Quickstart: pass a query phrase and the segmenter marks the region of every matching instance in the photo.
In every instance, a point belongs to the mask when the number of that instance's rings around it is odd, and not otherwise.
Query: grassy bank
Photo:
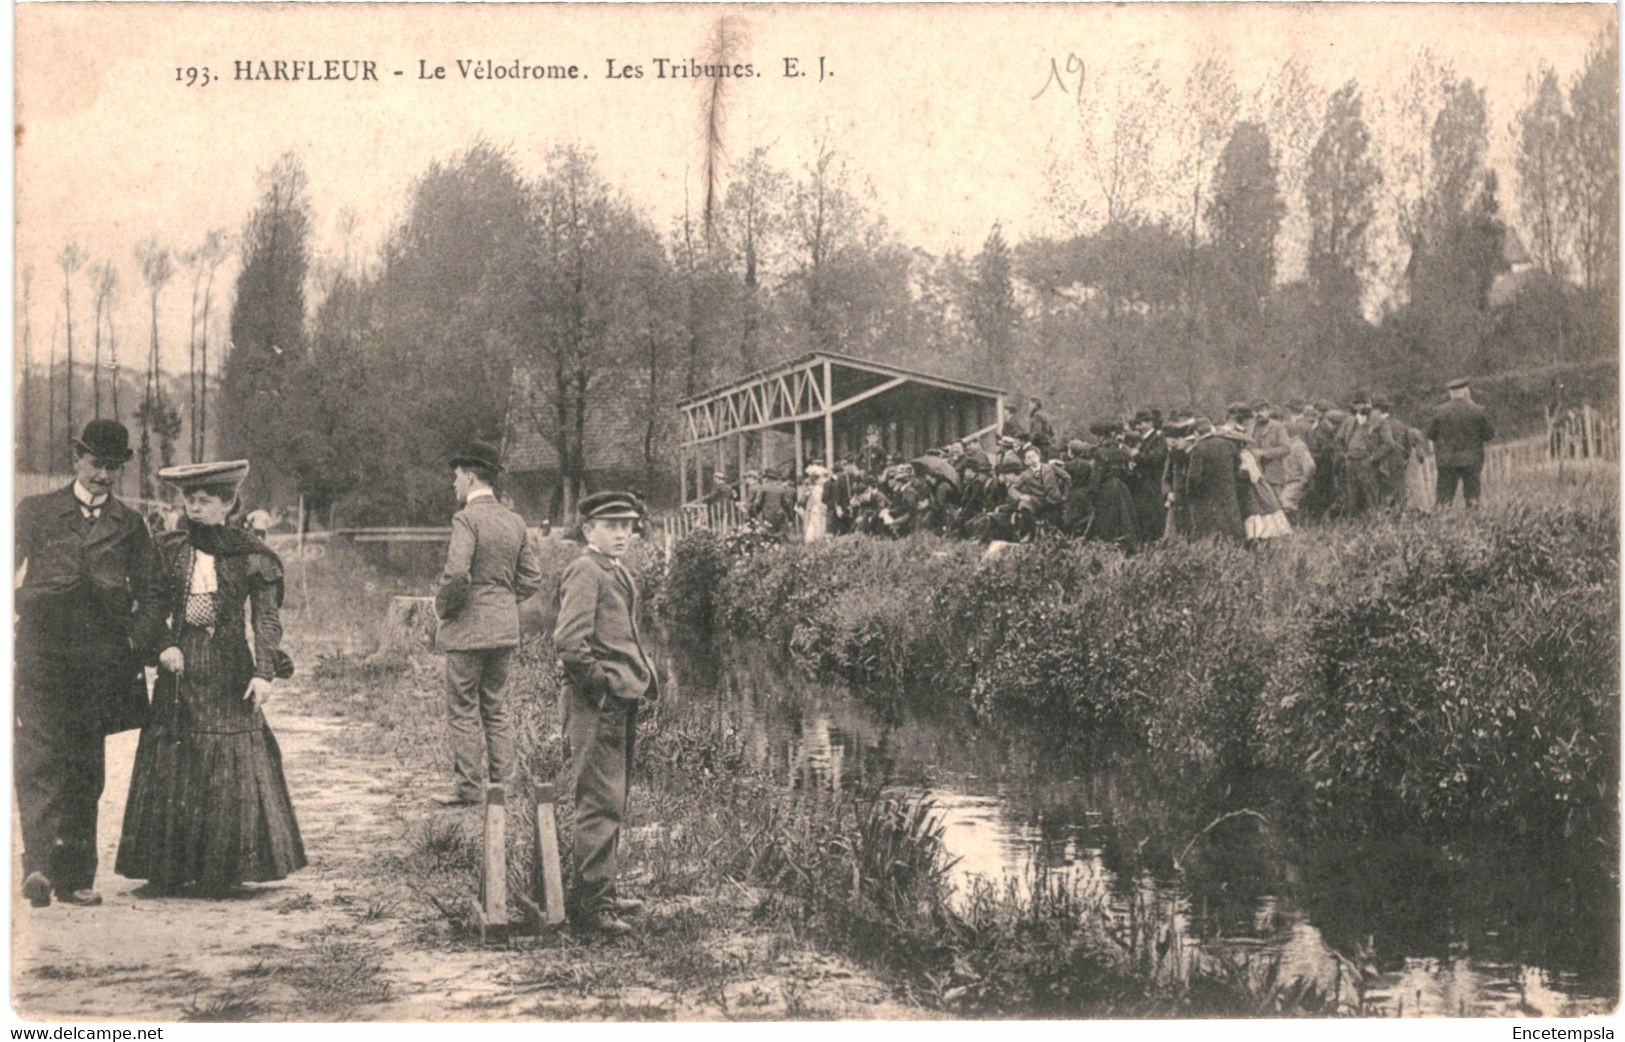
[[[904,697],[969,700],[987,718],[1037,723],[1064,733],[1140,743],[1193,785],[1232,776],[1262,777],[1308,827],[1360,833],[1397,830],[1442,842],[1485,835],[1617,851],[1618,707],[1618,481],[1592,473],[1580,484],[1540,475],[1500,494],[1482,510],[1307,529],[1286,544],[1258,550],[1173,542],[1129,559],[1110,549],[1064,541],[1022,546],[982,564],[978,546],[921,536],[899,542],[854,538],[741,552],[701,532],[679,543],[667,570],[649,581],[664,592],[660,606],[673,622],[714,620],[717,628],[774,642],[806,670],[848,681],[877,701]]]
[[[876,794],[789,790],[754,767],[739,738],[661,712],[642,722],[623,879],[650,902],[649,913],[626,942],[598,942],[563,934],[513,964],[511,974],[535,976],[539,987],[556,988],[563,954],[582,996],[621,995],[633,984],[705,997],[685,1015],[680,1002],[606,1002],[600,1013],[611,1018],[681,1015],[793,1018],[876,1014],[874,1006],[852,1009],[797,983],[800,967],[850,959],[884,984],[896,1014],[1136,1016],[1188,1013],[1235,1015],[1331,1011],[1333,998],[1286,980],[1258,988],[1267,970],[1210,964],[1172,970],[1181,954],[1157,948],[1159,932],[1149,919],[1126,928],[1109,910],[1106,895],[1035,881],[1030,895],[988,887],[954,901],[938,823],[929,804],[883,799]],[[350,742],[439,777],[446,757],[437,672],[432,665],[371,667],[360,656],[338,654],[313,663],[310,682],[325,707],[351,720]],[[411,821],[405,855],[379,862],[380,873],[411,881],[408,914],[418,919],[421,944],[459,946],[474,943],[468,908],[479,860],[479,814],[438,813]],[[520,768],[510,798],[510,893],[528,893],[531,864],[529,807],[539,786],[564,780],[558,713],[560,679],[545,639],[522,648],[512,678]],[[571,823],[567,801],[559,804],[561,837],[567,853]],[[1357,992],[1345,992],[1343,1009],[1357,1008]],[[758,984],[767,972],[775,983],[767,993]]]

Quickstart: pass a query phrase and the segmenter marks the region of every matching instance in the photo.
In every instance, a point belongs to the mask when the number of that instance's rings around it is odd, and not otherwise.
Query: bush
[[[1301,806],[1358,829],[1401,828],[1455,838],[1494,828],[1536,839],[1618,834],[1613,812],[1618,772],[1618,514],[1612,498],[1594,490],[1567,498],[1545,494],[1558,485],[1535,478],[1490,510],[1320,527],[1287,544],[1251,551],[1211,544],[1168,543],[1131,558],[1100,546],[1063,541],[1018,546],[985,563],[977,546],[918,536],[900,542],[857,538],[773,548],[730,560],[712,603],[720,626],[776,644],[809,670],[841,678],[877,702],[908,689],[969,701],[986,717],[1038,723],[1053,733],[1134,741],[1197,782],[1267,770]]]

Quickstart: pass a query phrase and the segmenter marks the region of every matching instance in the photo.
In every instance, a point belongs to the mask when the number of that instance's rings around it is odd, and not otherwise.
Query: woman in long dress
[[[801,487],[799,496],[803,525],[804,542],[811,543],[824,539],[828,531],[828,512],[824,499],[829,473],[821,464],[813,463],[806,468],[806,479]]]
[[[279,749],[262,712],[285,656],[280,655],[282,570],[278,556],[253,535],[225,522],[249,463],[238,461],[165,468],[158,475],[181,490],[186,514],[177,530],[161,534],[158,544],[168,628],[158,650],[159,673],[150,720],[140,736],[116,863],[119,875],[148,881],[146,893],[162,896],[192,882],[216,897],[242,884],[281,879],[307,863],[283,774]],[[245,633],[245,614],[253,635],[252,651]]]
[[[1241,450],[1239,462],[1242,474],[1241,493],[1245,535],[1248,545],[1255,545],[1260,542],[1290,535],[1292,528],[1276,493],[1264,478],[1261,466],[1251,447]]]

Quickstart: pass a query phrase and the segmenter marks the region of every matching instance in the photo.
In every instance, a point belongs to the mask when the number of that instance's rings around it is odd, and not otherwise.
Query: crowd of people
[[[909,461],[887,451],[873,426],[856,454],[828,468],[822,460],[811,462],[797,481],[793,467],[748,472],[733,485],[717,473],[709,502],[735,501],[753,526],[787,540],[811,541],[848,533],[898,537],[922,530],[983,541],[1029,541],[1049,532],[1106,542],[1131,550],[1168,538],[1216,538],[1252,544],[1286,536],[1303,522],[1430,509],[1453,500],[1459,483],[1467,506],[1478,502],[1485,445],[1495,431],[1464,379],[1450,384],[1450,396],[1420,428],[1395,417],[1388,401],[1359,392],[1344,406],[1328,400],[1232,403],[1220,422],[1184,410],[1142,409],[1128,421],[1096,423],[1062,443],[1036,398],[1025,421],[1008,407],[999,433],[957,440]]]

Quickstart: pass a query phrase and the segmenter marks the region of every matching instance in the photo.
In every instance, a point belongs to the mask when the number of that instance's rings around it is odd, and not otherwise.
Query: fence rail
[[[746,519],[744,512],[735,501],[730,500],[719,503],[694,503],[686,504],[658,516],[657,521],[664,542],[668,545],[697,529],[708,529],[720,535],[742,527]]]

